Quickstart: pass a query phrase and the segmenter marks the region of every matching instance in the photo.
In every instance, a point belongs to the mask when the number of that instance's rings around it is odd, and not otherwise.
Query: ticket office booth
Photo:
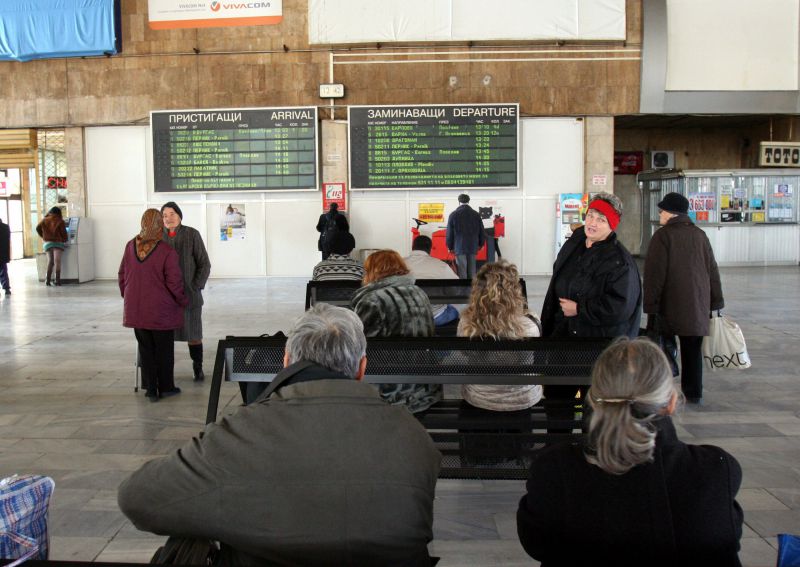
[[[95,279],[95,272],[93,238],[93,229],[91,219],[84,217],[65,217],[65,223],[67,228],[68,240],[62,256],[62,264],[61,279],[62,283],[84,283]],[[46,276],[47,260],[47,253],[39,253],[37,257],[37,268],[39,281],[44,281]]]
[[[689,199],[689,216],[694,223],[705,231],[713,247],[718,264],[732,266],[763,265],[796,265],[800,260],[800,226],[798,222],[798,193],[800,189],[800,169],[751,169],[747,170],[677,170],[646,172],[638,174],[638,185],[643,197],[642,216],[642,238],[641,255],[645,256],[653,233],[659,228],[659,212],[657,204],[667,193],[676,192]]]

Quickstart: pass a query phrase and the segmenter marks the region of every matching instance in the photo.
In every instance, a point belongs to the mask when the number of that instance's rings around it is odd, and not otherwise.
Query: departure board
[[[291,107],[287,108],[262,108],[160,111],[151,112],[155,186],[155,192],[314,190],[318,189],[317,124],[317,109],[313,107]]]
[[[477,104],[468,105],[370,106],[349,106],[350,190],[369,189],[488,188],[518,187],[518,104]]]

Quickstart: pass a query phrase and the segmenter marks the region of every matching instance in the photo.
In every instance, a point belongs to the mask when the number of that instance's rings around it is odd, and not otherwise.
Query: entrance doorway
[[[22,194],[21,173],[28,170],[12,169],[0,170],[0,219],[9,225],[11,236],[11,260],[20,259],[25,256],[25,227]]]

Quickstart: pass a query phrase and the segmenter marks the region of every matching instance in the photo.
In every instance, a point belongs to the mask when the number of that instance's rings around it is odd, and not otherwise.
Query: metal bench
[[[472,340],[465,338],[368,338],[366,381],[375,384],[399,383],[520,385],[527,384],[588,386],[594,361],[609,343],[608,339],[563,339],[533,338],[515,341]],[[440,477],[445,478],[525,479],[531,453],[547,443],[578,440],[582,426],[582,400],[543,402],[524,412],[488,412],[474,408],[451,396],[416,417],[430,433],[444,457]],[[242,383],[271,381],[283,366],[285,337],[230,337],[219,342],[212,380],[206,422],[217,420],[220,389],[223,380]],[[571,431],[557,433],[555,429]]]

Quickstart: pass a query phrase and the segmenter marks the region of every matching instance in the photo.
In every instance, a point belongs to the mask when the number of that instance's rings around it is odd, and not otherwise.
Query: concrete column
[[[613,167],[614,143],[614,117],[586,117],[585,122],[585,146],[584,191],[589,192],[614,192],[613,183],[614,176]]]
[[[68,200],[68,216],[86,216],[86,200],[84,146],[84,130],[80,127],[65,128],[65,154],[67,166]]]

